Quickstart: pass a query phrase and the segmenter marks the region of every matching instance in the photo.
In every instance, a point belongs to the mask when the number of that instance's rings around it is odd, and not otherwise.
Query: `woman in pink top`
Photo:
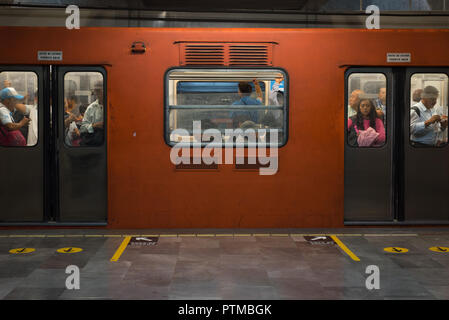
[[[370,99],[361,99],[358,105],[356,115],[348,119],[348,131],[350,131],[353,127],[358,137],[359,146],[377,147],[382,146],[385,142],[385,129],[382,121],[377,115],[375,106],[374,102]],[[370,145],[364,144],[361,145],[361,140],[366,141],[366,139],[360,139],[366,136],[367,131],[370,127],[376,131],[375,132],[371,132],[377,136],[373,141],[368,144]],[[373,137],[371,133],[368,138],[368,139]]]

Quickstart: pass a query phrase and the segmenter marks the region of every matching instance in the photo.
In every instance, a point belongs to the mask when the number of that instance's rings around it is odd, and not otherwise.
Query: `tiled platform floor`
[[[396,229],[292,230],[68,230],[0,230],[0,299],[449,299],[449,253],[431,252],[428,247],[436,246],[449,247],[449,229],[402,229]],[[123,235],[145,235],[150,234],[170,234],[175,236],[161,236],[155,246],[127,246],[117,262],[109,261],[124,239]],[[299,234],[335,234],[361,261],[353,261],[338,245],[310,244]],[[380,289],[369,291],[364,285],[368,276],[365,272],[367,265],[377,265],[380,270]],[[65,284],[68,275],[64,272],[68,265],[77,265],[80,270],[80,290],[67,290]],[[387,253],[382,249],[393,246],[408,248],[409,252],[401,254]],[[81,247],[82,253],[62,254],[55,251],[63,247]],[[11,254],[8,250],[24,247],[36,248],[35,252],[24,254]],[[196,237],[182,235],[200,233]]]

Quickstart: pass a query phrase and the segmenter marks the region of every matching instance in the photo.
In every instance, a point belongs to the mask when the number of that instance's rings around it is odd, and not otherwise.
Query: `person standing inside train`
[[[378,97],[375,101],[376,105],[376,111],[379,117],[383,120],[384,124],[385,124],[386,104],[386,89],[387,88],[384,87],[380,88],[378,93]]]
[[[349,98],[348,115],[348,119],[351,117],[356,115],[357,113],[357,109],[360,102],[360,95],[364,94],[363,90],[357,89],[353,91],[352,92]]]
[[[0,145],[5,146],[26,146],[26,140],[20,130],[23,126],[28,126],[31,121],[28,116],[24,116],[20,122],[16,123],[13,118],[13,114],[17,109],[25,115],[29,115],[30,111],[29,107],[18,102],[24,98],[24,96],[19,95],[15,89],[11,87],[7,87],[0,91]]]
[[[412,97],[412,107],[415,104],[420,102],[421,100],[421,95],[423,90],[421,89],[417,89],[413,92]]]
[[[355,146],[364,147],[377,147],[382,146],[385,142],[385,128],[383,123],[376,111],[375,103],[370,99],[361,96],[357,109],[357,114],[348,119],[348,131],[354,130],[356,134],[356,142],[351,143]]]
[[[87,108],[80,126],[81,141],[80,145],[102,145],[104,137],[103,102],[104,98],[103,91],[103,81],[97,81],[94,86],[94,93],[97,99],[87,107]]]
[[[411,137],[410,137],[412,145],[417,146],[425,146],[423,147],[435,146],[437,142],[437,137],[439,134],[447,129],[448,121],[447,117],[441,116],[437,111],[435,107],[439,93],[438,89],[432,86],[426,86],[421,93],[421,101],[418,103],[412,106],[410,113],[410,129]]]
[[[232,105],[261,105],[263,100],[262,99],[262,91],[258,82],[255,78],[253,81],[255,87],[257,98],[255,99],[251,97],[252,88],[249,82],[239,82],[238,87],[238,93],[240,97],[239,101],[235,101]],[[233,120],[234,126],[238,126],[242,123],[246,121],[252,121],[257,124],[258,120],[258,110],[240,110],[238,111],[232,111],[230,115]]]

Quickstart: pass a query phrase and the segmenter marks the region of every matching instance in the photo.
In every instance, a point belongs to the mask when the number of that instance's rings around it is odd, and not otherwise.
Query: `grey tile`
[[[271,283],[267,273],[264,269],[260,268],[222,268],[220,273],[218,277],[223,284],[243,285],[250,286],[271,286]]]
[[[221,299],[220,288],[220,283],[216,280],[208,280],[186,281],[183,279],[174,279],[169,289],[169,299],[206,299],[210,300],[217,299]]]
[[[225,254],[238,255],[256,255],[260,253],[260,244],[256,242],[244,241],[234,240],[236,241],[220,241],[220,244],[221,252]]]
[[[220,292],[222,299],[227,300],[278,300],[279,298],[275,289],[271,286],[256,286],[234,285],[226,285],[221,288]]]
[[[323,289],[319,283],[310,281],[302,280],[295,278],[279,278],[275,279],[272,279],[272,283],[280,299],[306,300],[309,299],[322,299],[326,295],[326,291]]]
[[[394,256],[390,257],[391,260],[398,265],[403,268],[444,268],[444,265],[441,264],[435,260],[429,257],[424,255],[422,256],[411,256],[403,255],[401,256],[397,255],[399,256]]]
[[[58,299],[64,290],[63,288],[27,288],[17,287],[8,294],[4,299],[7,300],[54,300]]]
[[[10,293],[15,287],[20,286],[21,283],[23,282],[24,278],[0,278],[0,299],[2,299]]]
[[[40,269],[36,269],[31,273],[22,281],[21,286],[23,288],[60,288],[65,289],[66,285],[66,279],[71,274],[66,274],[64,269],[42,269],[38,268]]]
[[[212,237],[182,237],[181,246],[181,248],[219,248],[220,244],[220,242],[218,238]]]
[[[175,270],[173,276],[174,279],[179,279],[190,280],[194,281],[201,280],[206,281],[216,279],[219,275],[221,271],[219,261],[178,261],[176,265]]]

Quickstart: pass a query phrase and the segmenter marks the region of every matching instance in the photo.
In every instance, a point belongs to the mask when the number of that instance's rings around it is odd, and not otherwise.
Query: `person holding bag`
[[[371,99],[361,98],[357,107],[357,114],[348,119],[348,138],[351,145],[361,147],[379,147],[385,144],[385,128],[382,120],[381,120],[376,112],[376,108],[374,103]],[[355,144],[355,135],[357,138],[357,144]]]

